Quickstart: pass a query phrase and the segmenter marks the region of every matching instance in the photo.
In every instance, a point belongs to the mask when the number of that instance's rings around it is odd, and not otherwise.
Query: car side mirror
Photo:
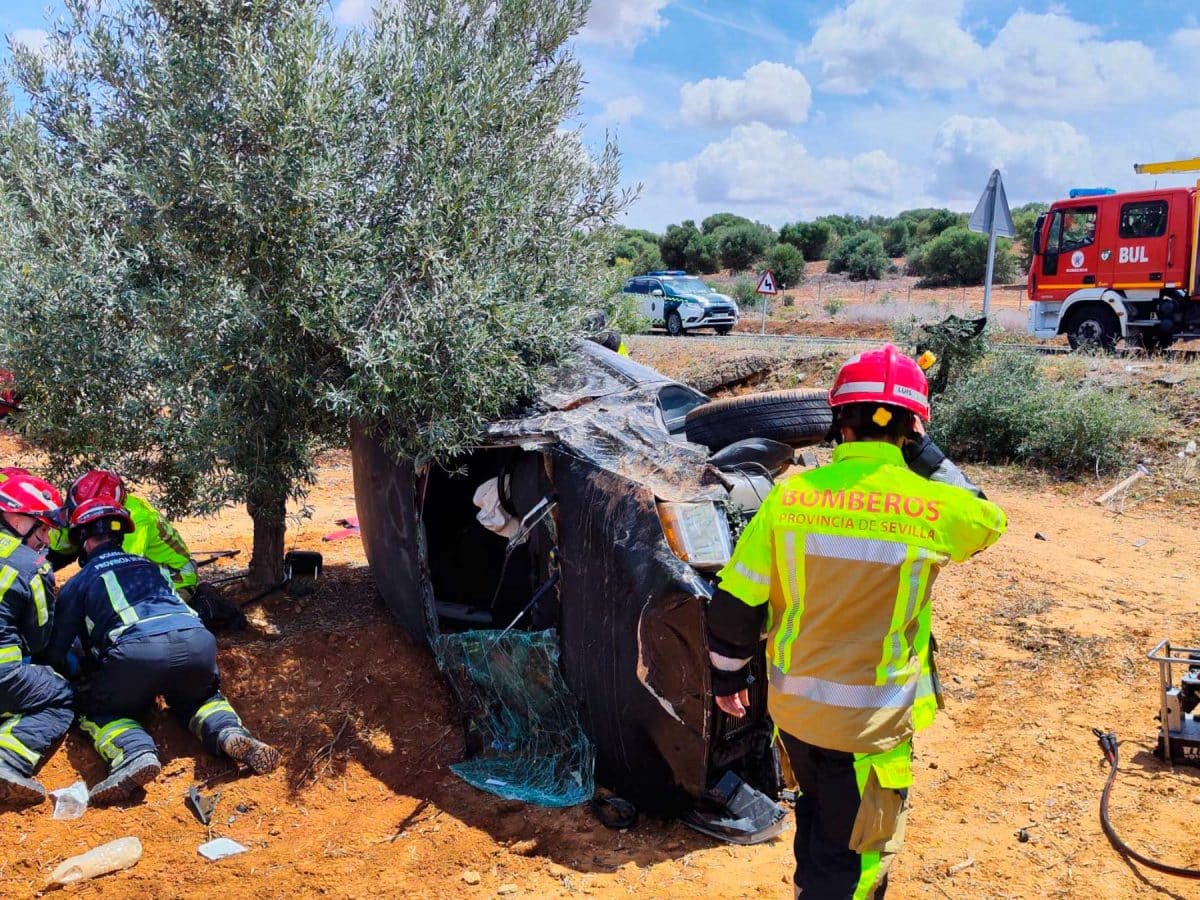
[[[655,289],[651,291],[652,296],[659,297],[665,296],[663,290],[659,289]]]

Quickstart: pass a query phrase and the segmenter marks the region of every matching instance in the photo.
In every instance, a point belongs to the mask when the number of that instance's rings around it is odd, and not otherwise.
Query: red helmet
[[[86,501],[98,498],[107,498],[112,500],[115,506],[122,506],[128,493],[121,477],[114,472],[106,470],[90,470],[78,478],[70,485],[67,495],[67,507],[69,511],[74,509]]]
[[[69,518],[69,535],[73,543],[77,544],[89,537],[104,534],[126,534],[134,531],[134,524],[130,514],[113,496],[100,496],[85,500],[71,510]]]
[[[51,483],[16,467],[9,467],[0,472],[0,511],[26,515],[52,527],[60,527],[65,524],[61,494]]]
[[[842,367],[829,394],[830,407],[861,403],[872,403],[896,406],[916,414],[927,423],[930,418],[928,383],[925,374],[914,360],[900,353],[895,346],[888,344],[883,349],[866,352],[852,358]]]

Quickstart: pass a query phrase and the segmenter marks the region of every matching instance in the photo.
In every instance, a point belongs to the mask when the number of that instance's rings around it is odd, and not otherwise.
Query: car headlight
[[[729,561],[732,549],[728,524],[722,510],[712,501],[697,502],[658,502],[658,511],[668,545],[679,558],[695,568],[714,570],[722,567]]]

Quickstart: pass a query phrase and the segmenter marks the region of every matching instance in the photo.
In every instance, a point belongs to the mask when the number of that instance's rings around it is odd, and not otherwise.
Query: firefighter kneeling
[[[175,591],[168,577],[158,565],[121,550],[121,539],[134,528],[130,513],[113,498],[100,497],[82,502],[70,512],[70,541],[80,549],[81,570],[64,587],[57,602],[50,661],[62,671],[73,642],[80,638],[86,655],[99,666],[79,696],[80,724],[110,768],[108,777],[90,789],[90,800],[97,804],[122,801],[157,776],[161,768],[154,742],[136,719],[161,695],[172,712],[214,754],[230,757],[262,775],[279,765],[279,752],[249,735],[230,703],[220,694],[215,639]]]
[[[801,790],[796,802],[795,890],[806,898],[882,898],[890,859],[900,849],[911,774],[912,735],[931,722],[940,701],[930,644],[930,589],[943,564],[963,561],[995,542],[1007,527],[1003,511],[963,487],[944,483],[926,466],[930,481],[908,468],[902,447],[934,452],[923,435],[929,412],[927,381],[919,366],[890,346],[851,359],[842,369],[830,394],[837,445],[831,464],[792,476],[776,486],[743,532],[709,607],[709,631],[713,692],[721,709],[734,717],[744,716],[750,661],[767,631],[768,705]]]

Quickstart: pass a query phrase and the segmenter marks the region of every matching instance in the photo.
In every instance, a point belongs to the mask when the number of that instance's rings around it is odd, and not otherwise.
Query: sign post
[[[765,331],[767,316],[767,310],[769,297],[778,293],[774,276],[770,270],[766,270],[762,274],[760,278],[756,289],[756,293],[762,296],[762,312],[760,333],[765,335]]]
[[[968,228],[972,231],[989,234],[989,243],[984,287],[983,316],[987,317],[989,313],[997,236],[1015,238],[1016,234],[1000,172],[994,170],[973,214],[970,218]]]

